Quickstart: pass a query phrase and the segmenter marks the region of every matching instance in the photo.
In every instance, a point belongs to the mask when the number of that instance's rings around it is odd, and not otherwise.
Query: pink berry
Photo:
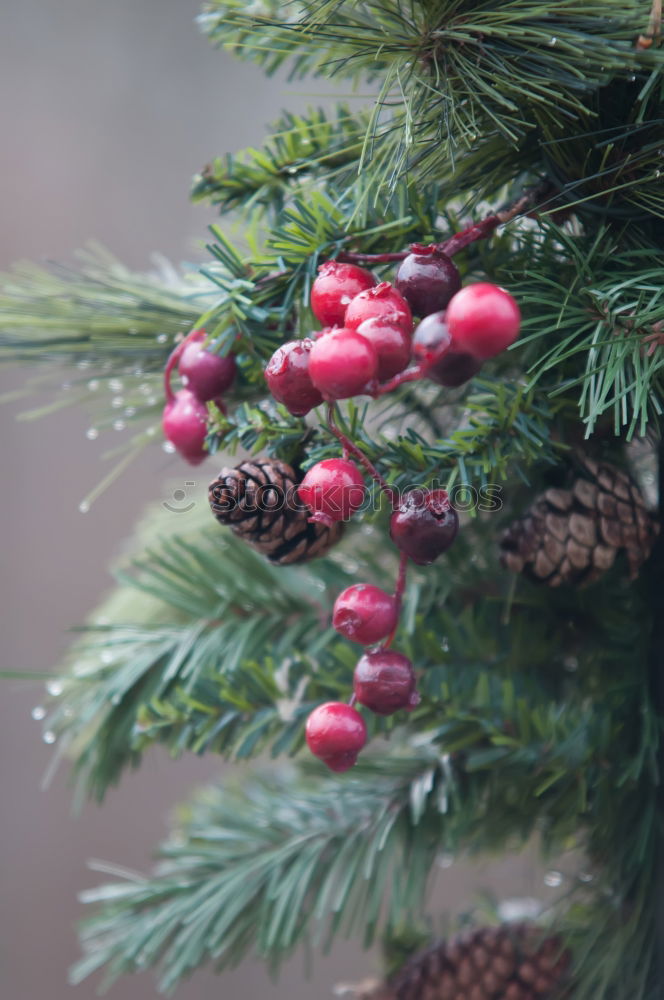
[[[301,502],[313,512],[312,520],[327,524],[349,519],[352,513],[363,505],[366,493],[365,483],[358,467],[351,461],[344,459],[329,459],[317,463],[308,470],[298,488],[298,495]]]
[[[407,334],[411,334],[413,326],[412,315],[407,302],[395,288],[388,282],[383,282],[372,288],[359,292],[347,308],[344,324],[347,328],[355,329],[366,320],[378,317],[394,321],[401,325]]]
[[[347,306],[358,293],[375,285],[377,281],[370,272],[356,265],[327,261],[318,267],[318,274],[311,287],[310,306],[315,316],[324,326],[342,326]]]
[[[334,605],[332,624],[337,631],[349,639],[365,645],[371,645],[390,635],[398,624],[398,609],[395,597],[375,586],[368,584],[356,584],[345,589],[337,598]]]
[[[207,430],[207,407],[189,389],[182,389],[176,393],[174,397],[164,408],[162,420],[163,435],[190,464],[199,464],[208,454],[204,447]]]
[[[419,703],[419,697],[416,691],[416,679],[412,663],[407,657],[397,652],[383,649],[372,652],[365,653],[357,663],[354,674],[354,691],[359,703],[381,715],[390,715],[402,708],[412,709]]]
[[[237,368],[235,360],[232,356],[221,357],[202,346],[205,336],[205,330],[200,330],[185,346],[178,363],[178,370],[188,389],[202,402],[210,401],[227,391],[233,383]]]
[[[425,377],[446,387],[457,387],[470,379],[480,370],[482,362],[466,353],[455,350],[455,344],[445,321],[445,312],[439,311],[429,315],[419,323],[414,333],[412,347],[414,357],[421,364],[425,365]]]
[[[302,416],[323,402],[322,396],[312,383],[308,370],[310,353],[313,346],[313,340],[303,339],[285,343],[275,351],[265,370],[265,377],[272,396],[286,407],[293,415]]]
[[[371,342],[377,351],[378,359],[378,367],[377,376],[380,381],[384,381],[392,377],[405,369],[409,363],[411,348],[410,338],[398,321],[381,317],[374,317],[361,323],[356,332]]]
[[[330,769],[336,772],[346,771],[355,764],[359,752],[365,745],[367,736],[366,725],[360,713],[351,706],[341,702],[329,702],[319,706],[311,712],[307,720],[305,731],[306,742],[312,754],[325,762]]]
[[[327,400],[345,399],[361,393],[376,379],[378,368],[378,355],[373,344],[353,330],[341,328],[329,332],[315,341],[311,350],[309,364],[309,374],[314,385]]]
[[[478,283],[463,287],[450,301],[446,314],[446,321],[451,335],[459,351],[467,353],[480,360],[485,360],[503,351],[515,341],[519,333],[521,316],[518,304],[508,292],[498,286],[488,283]]]
[[[427,565],[448,549],[454,540],[458,530],[458,517],[445,490],[414,489],[404,495],[397,510],[392,514],[390,522],[390,535],[394,543],[416,563],[420,565]]]
[[[457,268],[450,258],[434,246],[414,246],[413,251],[400,264],[395,277],[395,287],[407,301],[413,313],[421,318],[445,308],[453,296],[461,288],[461,279]]]

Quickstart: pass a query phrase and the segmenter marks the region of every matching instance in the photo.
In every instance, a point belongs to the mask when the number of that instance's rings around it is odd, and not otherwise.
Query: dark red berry
[[[308,470],[298,488],[298,495],[302,503],[313,512],[312,520],[328,523],[345,520],[364,503],[366,492],[365,483],[358,467],[351,461],[344,459],[329,459],[317,463]]]
[[[455,345],[445,321],[445,313],[441,311],[430,314],[421,321],[414,332],[412,348],[413,355],[418,362],[426,366],[425,377],[447,387],[457,387],[470,379],[480,370],[482,362],[468,354],[455,350]]]
[[[334,605],[332,624],[334,628],[344,636],[363,645],[370,645],[390,635],[398,624],[398,606],[394,596],[375,586],[368,584],[356,584],[347,588],[337,598]]]
[[[265,370],[265,377],[272,396],[286,407],[293,415],[302,416],[323,402],[321,394],[313,385],[308,371],[310,353],[313,346],[313,340],[303,339],[285,343],[275,351]]]
[[[377,351],[378,359],[378,367],[377,376],[380,381],[384,381],[392,377],[405,369],[409,363],[411,348],[411,339],[397,320],[380,317],[374,317],[363,321],[357,329],[357,333],[371,342]]]
[[[376,379],[378,368],[378,355],[374,346],[366,339],[353,330],[342,328],[329,332],[315,341],[311,350],[309,364],[309,374],[314,385],[327,400],[345,399],[361,393]]]
[[[478,283],[463,287],[451,300],[446,312],[446,321],[457,350],[467,353],[480,360],[485,360],[503,351],[515,341],[519,333],[521,316],[518,304],[508,292],[498,286],[488,283]]]
[[[343,326],[346,308],[358,293],[375,285],[377,280],[370,272],[356,265],[327,261],[318,267],[318,274],[311,287],[310,306],[315,316],[325,326]]]
[[[381,715],[389,715],[403,708],[412,709],[419,703],[419,697],[416,691],[416,679],[412,663],[407,657],[399,653],[384,649],[380,649],[376,651],[365,653],[358,662],[354,674],[354,691],[359,703]]]
[[[189,389],[182,389],[176,393],[174,397],[164,408],[162,420],[163,435],[190,464],[199,464],[208,454],[204,447],[207,430],[207,407]]]
[[[237,368],[235,360],[232,356],[222,357],[204,348],[205,330],[198,331],[184,347],[178,363],[178,371],[188,389],[202,402],[210,401],[226,392],[233,383]]]
[[[458,531],[458,517],[445,490],[414,489],[404,495],[397,510],[392,514],[390,522],[390,535],[394,543],[416,563],[420,565],[426,565],[432,562],[450,547]]]
[[[453,296],[461,287],[461,280],[458,270],[452,260],[445,254],[434,246],[417,246],[399,265],[395,278],[395,287],[407,301],[415,316],[424,317],[445,308]]]
[[[311,712],[306,722],[305,735],[308,746],[313,755],[324,761],[330,769],[336,772],[346,771],[355,764],[359,752],[366,743],[366,725],[360,713],[350,705],[340,702],[329,702],[319,706]]]
[[[376,286],[360,293],[353,299],[347,309],[344,324],[347,328],[356,329],[366,320],[378,317],[397,322],[408,335],[412,332],[413,324],[411,312],[407,302],[395,288],[388,282],[382,282]]]

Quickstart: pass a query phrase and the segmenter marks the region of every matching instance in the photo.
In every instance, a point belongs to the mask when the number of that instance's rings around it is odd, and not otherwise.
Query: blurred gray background
[[[192,208],[186,200],[191,174],[215,154],[258,143],[283,103],[301,109],[313,99],[302,88],[267,81],[253,68],[212,50],[193,26],[197,0],[24,0],[20,5],[1,0],[0,15],[0,269],[20,258],[70,260],[72,252],[94,236],[129,265],[145,270],[155,249],[176,261],[204,259],[205,226],[213,219],[207,208]],[[174,763],[156,751],[100,808],[90,805],[75,818],[64,772],[45,790],[40,785],[50,754],[29,714],[42,697],[42,685],[2,680],[0,688],[0,993],[1,1000],[71,1000],[95,997],[95,982],[69,988],[65,972],[76,955],[75,922],[81,916],[75,893],[99,880],[85,865],[93,856],[143,870],[149,865],[150,852],[163,833],[170,806],[220,771],[218,760],[189,758]],[[20,404],[2,407],[2,650],[2,669],[48,670],[68,645],[67,626],[82,621],[110,582],[106,567],[147,501],[171,496],[173,479],[193,477],[155,446],[84,516],[77,511],[80,500],[103,475],[98,444],[85,439],[85,414],[67,411],[36,423],[14,422]],[[347,944],[315,962],[313,978],[306,979],[301,959],[292,961],[274,986],[259,965],[249,964],[219,980],[203,970],[178,992],[180,1000],[207,1000],[238,995],[273,1000],[328,997],[335,981],[359,979],[376,968],[376,959]],[[491,884],[500,894],[530,896],[542,892],[541,873],[529,858],[514,858],[486,870],[457,864],[440,871],[434,905],[437,910],[471,901],[476,887]],[[158,996],[152,978],[145,974],[125,980],[110,993],[126,1000],[145,1000]],[[21,382],[21,372],[0,370],[0,392]],[[204,482],[215,467],[207,463],[194,474]]]

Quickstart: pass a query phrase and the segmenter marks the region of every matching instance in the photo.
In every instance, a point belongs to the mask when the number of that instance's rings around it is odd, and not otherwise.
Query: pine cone
[[[554,936],[544,937],[540,929],[528,924],[506,925],[497,927],[481,928],[460,934],[415,956],[392,978],[378,987],[359,989],[355,994],[358,1000],[548,1000],[561,995],[558,991],[566,975],[570,961],[570,954],[563,950],[560,939]]]
[[[302,562],[324,554],[341,536],[343,526],[339,523],[330,526],[308,522],[309,512],[298,499],[296,489],[299,480],[294,470],[287,464],[275,459],[260,459],[254,462],[244,462],[236,468],[222,468],[218,478],[210,484],[208,496],[212,511],[221,524],[229,525],[233,532],[274,563],[284,565]]]
[[[525,515],[505,529],[501,541],[502,563],[506,568],[553,587],[563,583],[581,586],[594,581],[612,566],[619,551],[626,550],[631,580],[637,577],[640,567],[650,554],[659,526],[647,510],[640,490],[628,475],[613,465],[582,457],[582,474],[576,477],[570,490],[549,489],[537,497]]]

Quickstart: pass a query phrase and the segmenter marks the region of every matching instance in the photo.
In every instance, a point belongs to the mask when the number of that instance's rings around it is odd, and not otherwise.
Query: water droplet
[[[156,396],[152,395],[153,396],[149,396],[146,400],[146,404],[149,406],[153,406],[157,404],[158,400]]]
[[[84,500],[79,503],[78,509],[80,513],[85,513],[89,512],[90,508],[90,504],[88,500]]]
[[[46,711],[44,707],[40,706],[37,706],[32,709],[31,714],[32,719],[36,721],[40,721],[44,719],[46,715]]]
[[[167,342],[168,339],[167,334],[163,333],[157,335],[156,339],[157,343],[163,344]]]
[[[131,406],[125,408],[124,413],[125,417],[132,417],[135,415],[136,411],[135,407]]]
[[[449,652],[450,646],[448,638],[444,638],[441,642],[441,647],[444,652]]]
[[[563,664],[566,670],[570,672],[574,672],[578,669],[579,663],[577,656],[568,656],[563,659]]]
[[[112,664],[115,660],[115,654],[108,650],[104,650],[101,654],[100,658],[102,663],[106,665]]]
[[[157,427],[155,426],[150,426],[145,431],[146,435],[151,437],[155,435],[157,432]]]
[[[61,383],[61,388],[63,391],[67,391],[71,389],[71,383],[69,382],[65,382]]]
[[[91,427],[86,430],[85,435],[88,440],[96,440],[99,435],[98,429],[94,427]]]
[[[135,328],[129,328],[128,330],[128,334],[134,336],[138,335],[138,330]]]
[[[506,922],[511,922],[534,921],[540,916],[542,909],[542,903],[537,899],[530,897],[520,898],[506,899],[500,902],[498,908],[498,913],[501,919]]]
[[[168,454],[173,454],[177,451],[175,447],[170,441],[164,441],[162,445],[162,450]]]
[[[56,735],[52,730],[48,730],[43,733],[42,738],[44,743],[51,745],[56,742]]]
[[[152,386],[148,383],[142,383],[139,387],[139,392],[144,395],[150,395],[152,391]]]
[[[84,370],[90,367],[91,362],[87,359],[82,359],[77,362],[76,367],[80,370]]]
[[[48,694],[52,697],[57,697],[61,695],[63,691],[63,683],[59,680],[53,680],[46,683],[46,690]]]
[[[549,870],[544,876],[543,880],[545,885],[550,888],[557,888],[561,886],[563,882],[563,876],[561,872],[554,870]]]
[[[121,431],[125,429],[125,423],[123,419],[118,419],[113,422],[113,429],[117,431]]]
[[[100,385],[99,380],[95,379],[91,379],[87,384],[88,391],[94,391],[98,390]]]
[[[138,368],[134,369],[132,374],[136,377],[142,377],[144,374],[144,370],[141,368]]]
[[[655,177],[658,178],[661,176],[661,169],[660,171],[659,169],[655,171]]]
[[[594,879],[593,874],[588,872],[580,872],[578,877],[581,882],[586,884],[591,883]]]
[[[111,379],[108,384],[109,389],[113,393],[120,393],[123,389],[123,384],[121,380],[117,379]]]
[[[557,45],[558,41],[557,37],[553,36],[548,40],[548,46],[553,47]]]
[[[441,852],[437,857],[436,861],[438,866],[443,869],[448,869],[452,867],[455,860],[454,855],[448,852]]]
[[[630,74],[628,77],[628,81],[631,82],[635,82],[636,80],[636,75],[634,74]]]
[[[124,404],[124,398],[121,396],[115,396],[111,401],[111,406],[116,409],[122,407]]]
[[[119,705],[122,699],[122,695],[120,694],[114,694],[111,699],[111,703],[115,706]]]

